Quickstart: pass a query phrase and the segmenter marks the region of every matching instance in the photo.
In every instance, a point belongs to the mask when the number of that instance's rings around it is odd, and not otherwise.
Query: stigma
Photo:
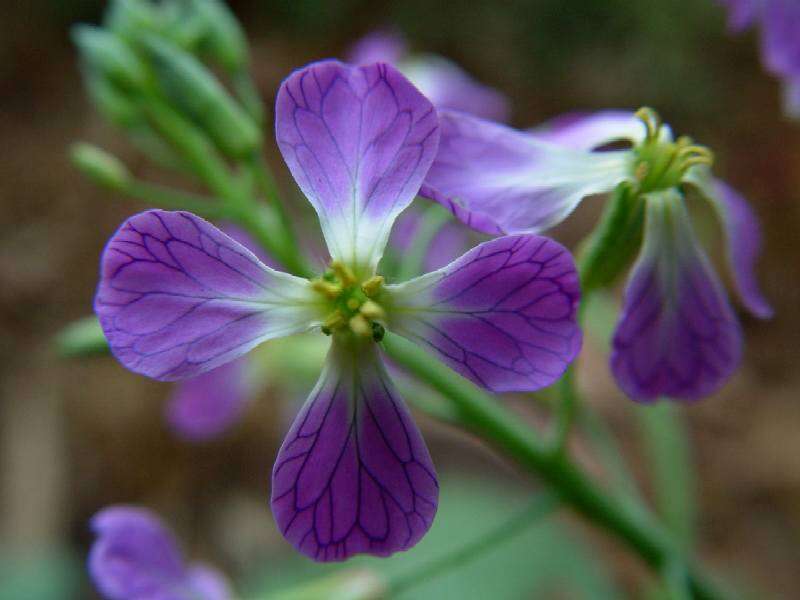
[[[379,321],[384,319],[386,313],[378,301],[383,288],[384,280],[382,276],[375,275],[363,281],[359,281],[354,272],[340,261],[334,259],[324,274],[311,282],[312,289],[322,296],[327,312],[322,324],[321,330],[326,335],[337,333],[349,333],[357,337],[379,341],[384,338],[385,330]]]
[[[634,146],[634,154],[633,175],[640,192],[644,193],[671,188],[680,184],[688,170],[695,165],[704,165],[711,166],[713,162],[713,153],[707,147],[696,144],[687,135],[674,140],[668,127],[664,125],[659,116],[653,109],[645,107],[638,110],[634,115],[644,124],[646,132],[643,140]]]

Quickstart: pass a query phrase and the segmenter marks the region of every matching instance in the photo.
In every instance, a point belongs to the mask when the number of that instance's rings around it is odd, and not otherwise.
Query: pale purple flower
[[[717,0],[729,9],[729,25],[732,31],[739,32],[756,23],[761,27],[761,54],[766,69],[781,78],[784,83],[784,102],[787,114],[795,118],[800,118],[800,2],[796,0]]]
[[[498,121],[507,121],[510,112],[508,100],[501,93],[476,81],[455,63],[443,57],[431,54],[417,54],[409,52],[405,39],[395,31],[375,31],[365,36],[353,45],[348,55],[348,62],[355,64],[370,64],[376,62],[386,62],[394,65],[416,86],[420,89],[437,108],[446,108],[463,111],[481,117]]]
[[[342,560],[360,552],[383,556],[412,547],[430,527],[437,507],[438,486],[431,458],[416,425],[387,375],[377,342],[388,328],[415,341],[475,383],[496,391],[536,389],[556,381],[580,349],[581,334],[574,317],[579,294],[576,270],[569,252],[553,241],[533,235],[508,236],[482,244],[441,269],[401,284],[387,285],[375,271],[395,219],[414,198],[436,154],[439,138],[438,112],[395,68],[384,64],[354,67],[327,60],[294,72],[282,83],[276,102],[277,143],[292,174],[316,210],[332,260],[329,270],[311,282],[267,267],[247,249],[199,217],[183,212],[148,211],[128,219],[111,239],[103,255],[95,308],[114,355],[129,369],[158,379],[171,380],[195,376],[232,360],[270,339],[318,328],[333,339],[321,377],[284,439],[272,475],[272,510],[281,531],[299,551],[319,561]]]
[[[650,110],[638,113],[609,111],[583,117],[572,115],[532,132],[522,132],[453,111],[440,111],[441,138],[439,152],[420,193],[443,204],[468,225],[490,234],[536,233],[559,223],[587,196],[609,192],[625,181],[633,187],[646,204],[645,240],[626,291],[623,310],[613,339],[612,369],[620,386],[632,398],[645,401],[665,396],[690,401],[713,393],[735,370],[741,358],[741,331],[723,288],[693,233],[682,192],[691,185],[713,204],[726,231],[729,262],[742,303],[756,316],[765,318],[771,315],[770,306],[759,291],[754,271],[761,243],[757,220],[745,200],[731,187],[710,175],[710,152],[685,138],[674,140],[671,132]],[[592,150],[625,140],[631,148]]]
[[[91,578],[101,595],[110,600],[227,600],[233,597],[225,577],[215,569],[205,565],[186,563],[172,534],[155,514],[143,508],[132,506],[111,506],[100,511],[90,521],[91,528],[96,537],[89,554],[88,567]]]

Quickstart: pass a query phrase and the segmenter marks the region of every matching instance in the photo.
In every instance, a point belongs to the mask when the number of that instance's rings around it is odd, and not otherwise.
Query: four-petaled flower
[[[433,105],[393,67],[383,64],[355,67],[327,60],[294,72],[280,87],[276,109],[276,141],[291,172],[317,212],[332,260],[329,269],[312,282],[264,266],[252,253],[203,219],[185,212],[148,211],[126,220],[104,251],[95,308],[115,356],[129,369],[164,381],[192,377],[234,359],[268,339],[318,328],[333,338],[322,375],[281,445],[272,476],[272,508],[281,531],[297,549],[316,560],[342,560],[358,552],[384,556],[413,546],[430,527],[438,502],[438,485],[429,453],[406,407],[387,376],[377,344],[388,328],[417,342],[470,380],[493,391],[534,390],[556,381],[579,351],[582,336],[575,320],[579,294],[577,274],[570,254],[556,242],[531,234],[503,237],[478,246],[443,268],[401,284],[388,285],[376,271],[394,219],[412,202],[437,152],[440,125]]]
[[[145,599],[184,600],[227,600],[233,596],[225,577],[215,569],[201,564],[187,565],[173,536],[156,515],[143,508],[131,506],[112,506],[99,511],[91,520],[90,525],[96,537],[89,554],[88,567],[90,575],[99,592],[110,600],[141,600]]]
[[[741,354],[740,328],[722,286],[694,235],[684,201],[685,186],[692,186],[710,201],[720,216],[727,236],[728,256],[736,286],[744,305],[757,317],[768,318],[772,310],[758,289],[754,269],[760,246],[760,232],[754,215],[744,199],[728,185],[710,175],[711,152],[685,137],[676,139],[652,111],[645,109],[636,113],[609,111],[586,117],[573,116],[533,132],[523,132],[453,111],[440,111],[441,142],[438,154],[420,194],[442,203],[469,226],[492,235],[540,232],[560,222],[587,196],[609,192],[623,182],[646,203],[644,243],[625,292],[624,305],[613,340],[612,369],[621,388],[635,400],[653,400],[663,396],[691,401],[713,393],[737,367]],[[618,141],[629,141],[631,149],[591,151]]]

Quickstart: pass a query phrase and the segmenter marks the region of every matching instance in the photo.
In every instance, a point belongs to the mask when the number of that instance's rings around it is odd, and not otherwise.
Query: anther
[[[361,305],[360,312],[367,318],[371,320],[373,319],[382,318],[385,314],[383,310],[380,305],[375,302],[371,300],[367,300]]]
[[[326,332],[326,328],[329,332],[339,328],[344,325],[345,319],[341,312],[338,310],[336,310],[329,315],[328,315],[322,325],[323,333],[330,334]]]
[[[356,283],[356,278],[351,269],[338,260],[331,261],[330,267],[333,272],[337,276],[344,286],[348,287]]]
[[[355,334],[366,337],[372,335],[372,328],[368,320],[365,318],[363,314],[359,313],[352,317],[349,321],[349,327]]]
[[[365,295],[369,297],[373,297],[382,287],[384,282],[384,276],[376,275],[362,283],[361,288]]]
[[[312,280],[311,286],[313,290],[320,293],[333,300],[337,298],[342,291],[342,286],[320,279]]]

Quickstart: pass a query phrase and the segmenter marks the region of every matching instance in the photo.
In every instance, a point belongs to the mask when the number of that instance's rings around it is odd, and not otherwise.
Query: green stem
[[[551,451],[556,454],[565,453],[571,429],[580,408],[580,400],[574,380],[574,366],[570,365],[557,384],[559,395],[559,400],[557,404]]]
[[[463,546],[452,552],[431,561],[425,562],[422,568],[413,569],[390,578],[387,583],[389,592],[394,596],[410,589],[449,570],[460,567],[474,560],[486,552],[506,542],[525,531],[528,527],[538,522],[553,511],[559,505],[556,497],[551,494],[545,493],[536,497],[530,505],[519,514],[472,542]]]
[[[650,516],[617,499],[600,489],[583,470],[562,454],[552,454],[539,437],[516,416],[498,405],[493,398],[433,358],[425,351],[413,344],[391,333],[386,333],[383,343],[388,355],[402,367],[450,399],[459,413],[461,425],[471,430],[532,473],[549,483],[560,498],[589,520],[611,532],[657,571],[661,571],[666,564],[682,558],[664,528],[655,522]],[[710,599],[723,597],[705,578],[696,566],[689,572],[690,586],[697,599]]]

